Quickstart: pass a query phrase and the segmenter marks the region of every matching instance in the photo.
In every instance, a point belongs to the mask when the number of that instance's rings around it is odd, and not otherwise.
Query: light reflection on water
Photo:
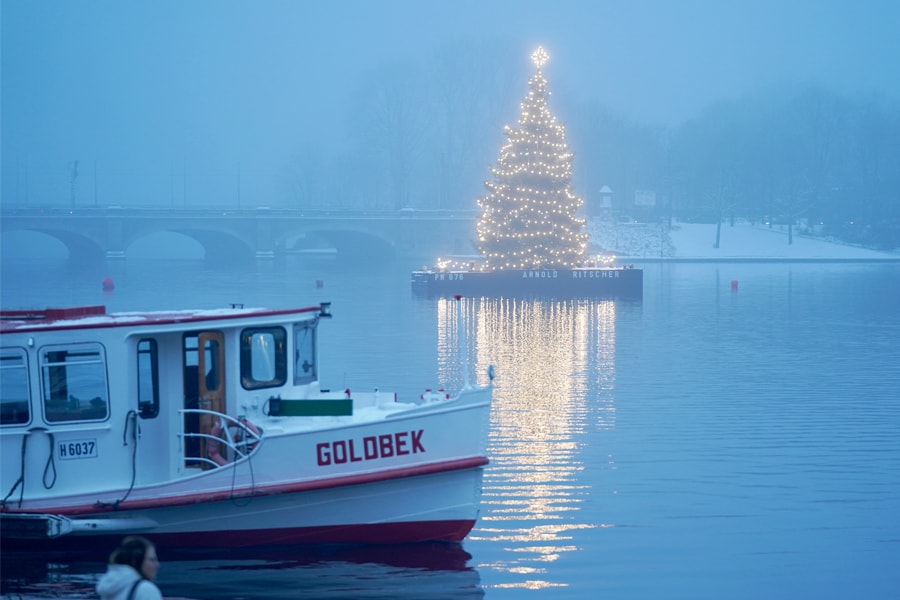
[[[582,454],[586,432],[615,426],[615,338],[616,302],[608,301],[484,298],[461,300],[461,308],[455,300],[438,300],[438,360],[447,381],[459,370],[460,339],[458,308],[462,309],[463,321],[480,384],[485,382],[488,365],[494,365],[497,375],[489,440],[490,465],[486,471],[481,519],[469,539],[506,546],[503,558],[479,566],[517,575],[494,587],[537,589],[568,586],[568,582],[546,577],[550,565],[566,554],[581,550],[573,541],[573,531],[612,526],[591,521],[582,511],[582,504],[591,493],[591,486],[582,482],[585,463]]]

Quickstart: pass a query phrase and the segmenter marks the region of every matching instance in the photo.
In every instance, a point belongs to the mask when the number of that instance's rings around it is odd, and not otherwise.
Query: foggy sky
[[[2,0],[2,105],[2,197],[16,197],[14,187],[26,167],[31,179],[46,168],[79,158],[87,170],[95,163],[124,165],[135,173],[184,163],[239,164],[244,171],[278,169],[299,146],[317,146],[326,154],[336,152],[347,135],[348,115],[363,80],[384,63],[402,61],[425,69],[441,47],[488,41],[514,47],[522,62],[509,67],[529,72],[528,54],[542,44],[552,57],[545,68],[553,93],[581,102],[593,100],[635,120],[676,126],[717,100],[733,98],[767,85],[789,82],[818,84],[846,93],[878,93],[900,97],[900,71],[894,63],[900,54],[900,3],[893,0],[643,0],[615,1],[341,0],[325,2],[196,0],[188,1]],[[507,122],[515,122],[519,106],[510,106]],[[523,98],[528,86],[524,78],[515,96]]]

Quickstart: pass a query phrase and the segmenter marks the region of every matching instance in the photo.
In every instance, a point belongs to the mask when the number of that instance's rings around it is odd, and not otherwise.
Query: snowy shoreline
[[[744,257],[715,256],[705,257],[637,257],[621,255],[617,255],[617,260],[621,263],[900,263],[900,256],[874,257],[754,257],[750,256]]]
[[[591,235],[592,253],[605,250],[616,253],[619,262],[881,262],[885,263],[900,262],[900,253],[873,250],[794,233],[790,245],[786,228],[757,225],[748,223],[722,224],[719,234],[719,247],[715,248],[716,224],[676,223],[670,230],[655,224],[617,224],[590,221],[587,228]]]

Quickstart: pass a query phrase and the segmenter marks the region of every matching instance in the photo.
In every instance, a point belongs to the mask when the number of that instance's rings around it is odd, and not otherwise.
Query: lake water
[[[467,376],[482,382],[491,363],[497,372],[482,516],[462,546],[440,544],[375,548],[295,548],[198,555],[161,553],[160,587],[169,598],[488,598],[492,599],[671,598],[700,599],[897,598],[900,584],[900,264],[646,264],[643,301],[463,299],[469,351],[463,355],[454,323],[454,301],[415,298],[409,290],[409,271],[423,261],[349,266],[327,259],[215,267],[199,261],[131,260],[75,269],[55,260],[18,261],[3,257],[2,305],[7,308],[106,303],[109,310],[222,307],[234,302],[281,307],[332,301],[335,318],[321,327],[322,380],[327,387],[395,389],[406,398],[433,387],[457,388]],[[89,556],[16,560],[3,556],[3,596],[88,597],[105,558]],[[116,291],[103,293],[102,278],[114,278]]]

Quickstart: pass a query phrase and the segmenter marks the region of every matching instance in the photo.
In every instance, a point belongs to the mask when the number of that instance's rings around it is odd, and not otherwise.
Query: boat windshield
[[[284,385],[287,379],[287,334],[283,327],[245,328],[241,333],[241,374],[242,386],[246,389],[257,389],[271,387],[278,387]]]

